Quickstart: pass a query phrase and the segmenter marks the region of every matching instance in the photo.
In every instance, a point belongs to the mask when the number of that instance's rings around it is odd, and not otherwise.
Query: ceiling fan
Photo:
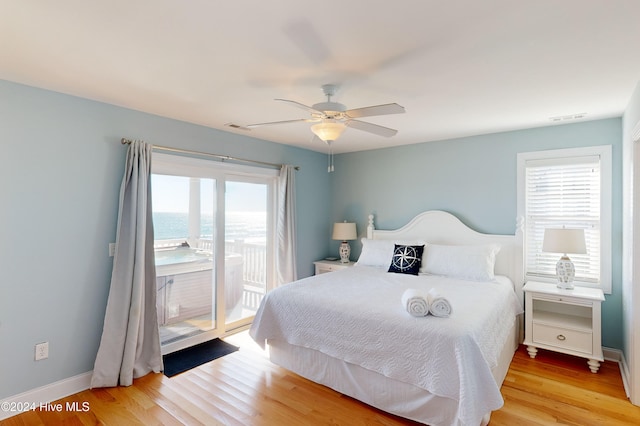
[[[329,144],[337,139],[347,127],[350,127],[384,137],[390,137],[396,134],[398,130],[363,121],[357,119],[363,117],[403,113],[406,109],[396,103],[392,103],[353,109],[349,109],[343,104],[331,101],[338,88],[335,84],[324,84],[321,89],[327,98],[327,101],[308,106],[292,100],[282,99],[274,99],[305,110],[311,114],[309,118],[252,124],[246,125],[249,129],[262,126],[300,122],[317,123],[311,126],[311,131],[319,138]]]

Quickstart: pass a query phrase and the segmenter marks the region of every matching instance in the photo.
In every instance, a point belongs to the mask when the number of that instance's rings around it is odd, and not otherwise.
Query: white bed
[[[367,232],[367,251],[363,250],[359,265],[339,271],[303,279],[272,291],[264,298],[250,331],[251,336],[261,345],[268,343],[271,360],[282,367],[385,411],[430,425],[470,425],[487,424],[491,411],[501,407],[503,402],[499,390],[518,343],[520,334],[519,315],[522,311],[521,232],[511,235],[487,235],[471,230],[449,213],[430,210],[419,215],[402,228],[395,230],[375,230],[371,215]],[[423,264],[427,263],[431,247],[434,260],[438,249],[458,249],[499,246],[495,259],[495,276],[483,280],[428,274],[390,273],[373,260],[371,248],[398,242],[403,244],[424,242],[426,246]],[[401,302],[401,295],[407,288],[425,290],[434,288],[451,302],[454,312],[447,318],[410,316]]]

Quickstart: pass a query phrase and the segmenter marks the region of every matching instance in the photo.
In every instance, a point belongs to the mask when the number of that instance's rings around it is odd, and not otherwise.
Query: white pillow
[[[490,281],[494,279],[495,256],[499,252],[500,246],[496,244],[473,246],[449,246],[443,245],[427,244],[423,256],[422,266],[420,272],[437,275],[441,275],[456,278],[478,281]]]
[[[363,247],[360,255],[355,265],[382,267],[388,268],[390,265],[394,254],[395,244],[408,245],[425,245],[425,241],[415,240],[400,240],[402,241],[379,239],[381,240],[374,239],[362,238],[361,240]]]
[[[356,264],[357,265],[384,267],[388,267],[391,262],[394,250],[394,240],[378,240],[363,238],[361,240],[363,247],[360,255]]]

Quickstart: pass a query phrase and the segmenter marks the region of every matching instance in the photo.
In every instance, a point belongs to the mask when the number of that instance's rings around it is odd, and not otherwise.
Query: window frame
[[[564,159],[568,165],[577,157],[591,157],[598,156],[600,160],[600,274],[598,283],[587,282],[578,280],[574,281],[574,286],[601,288],[605,294],[611,294],[612,282],[612,153],[612,145],[601,145],[599,146],[546,150],[541,151],[523,152],[517,154],[517,216],[522,224],[523,246],[523,269],[525,280],[556,282],[552,277],[529,276],[528,271],[527,257],[528,258],[526,203],[526,168],[528,162],[539,161],[555,161],[561,163]]]

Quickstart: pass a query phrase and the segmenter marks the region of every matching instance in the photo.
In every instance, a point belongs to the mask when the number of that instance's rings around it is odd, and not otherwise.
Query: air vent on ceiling
[[[225,123],[225,126],[230,127],[236,129],[248,131],[252,130],[250,128],[232,123]]]
[[[554,122],[558,122],[565,121],[574,120],[583,118],[588,114],[586,113],[577,113],[575,114],[571,114],[567,115],[550,117],[549,119]]]

